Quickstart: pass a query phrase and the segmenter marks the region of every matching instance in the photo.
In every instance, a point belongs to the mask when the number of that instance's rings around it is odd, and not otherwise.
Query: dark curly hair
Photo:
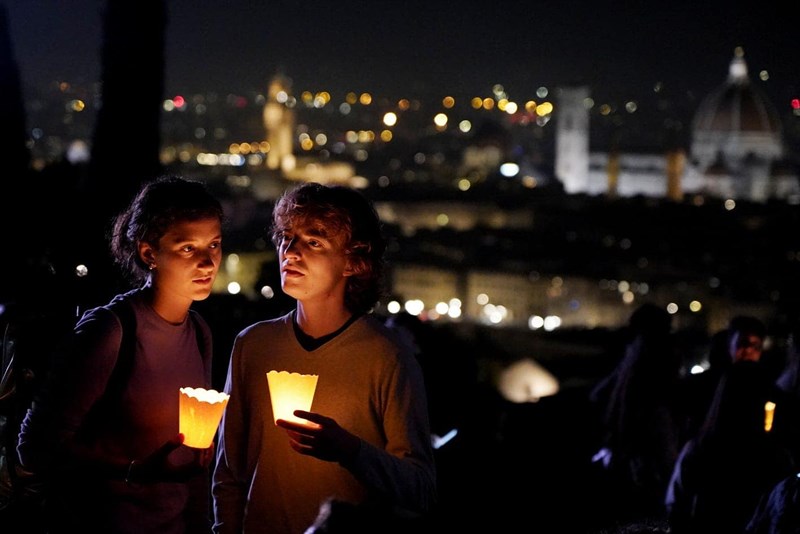
[[[274,207],[270,232],[273,243],[278,247],[284,229],[313,223],[323,226],[329,236],[339,240],[355,273],[346,280],[345,305],[352,313],[365,313],[372,309],[382,294],[383,289],[384,257],[386,246],[380,220],[370,201],[356,190],[341,185],[324,185],[310,181],[285,191]]]

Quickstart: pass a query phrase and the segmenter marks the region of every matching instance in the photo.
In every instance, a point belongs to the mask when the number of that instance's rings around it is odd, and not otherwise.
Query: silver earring
[[[148,264],[148,269],[151,271],[155,269],[156,267],[155,263],[152,262]]]

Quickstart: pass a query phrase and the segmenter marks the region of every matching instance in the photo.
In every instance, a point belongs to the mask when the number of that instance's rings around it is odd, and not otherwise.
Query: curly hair
[[[287,190],[275,204],[270,231],[272,242],[278,247],[284,228],[314,224],[325,228],[327,234],[341,244],[354,274],[348,277],[345,294],[345,305],[352,313],[365,313],[372,309],[382,294],[383,289],[384,257],[386,246],[379,217],[369,200],[356,190],[341,185],[325,185],[313,182],[308,182]]]

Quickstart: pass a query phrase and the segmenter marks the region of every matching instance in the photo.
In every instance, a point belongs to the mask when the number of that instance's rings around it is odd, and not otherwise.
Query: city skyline
[[[661,84],[671,91],[704,94],[724,81],[735,47],[743,47],[753,81],[759,81],[782,110],[798,92],[790,11],[767,10],[753,2],[739,3],[717,1],[702,3],[678,2],[666,7],[621,8],[612,2],[593,3],[589,12],[579,3],[512,4],[494,9],[452,2],[429,4],[413,1],[403,3],[351,1],[335,7],[285,1],[220,5],[205,1],[168,0],[167,5],[165,95],[214,91],[240,94],[265,88],[270,77],[280,70],[290,77],[299,90],[367,91],[402,97],[472,96],[489,92],[494,84],[504,85],[511,98],[531,98],[538,88],[577,83],[590,85],[594,90],[630,99]],[[88,84],[99,79],[103,11],[107,0],[79,0],[51,5],[16,0],[6,2],[13,49],[25,87],[40,87],[57,80]],[[759,80],[763,70],[770,79]]]

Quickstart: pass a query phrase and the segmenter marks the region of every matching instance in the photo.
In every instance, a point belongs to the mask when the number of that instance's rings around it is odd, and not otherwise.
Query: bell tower
[[[278,170],[285,172],[293,170],[295,166],[295,159],[293,151],[293,135],[295,124],[295,117],[292,109],[293,101],[291,95],[291,80],[279,73],[269,82],[267,99],[263,111],[263,120],[266,133],[266,140],[270,146],[265,163],[269,169]]]
[[[556,151],[555,172],[556,176],[562,183],[567,193],[578,193],[587,191],[589,175],[589,113],[583,102],[590,96],[588,87],[580,87],[564,88],[560,90],[558,102],[556,132]]]

